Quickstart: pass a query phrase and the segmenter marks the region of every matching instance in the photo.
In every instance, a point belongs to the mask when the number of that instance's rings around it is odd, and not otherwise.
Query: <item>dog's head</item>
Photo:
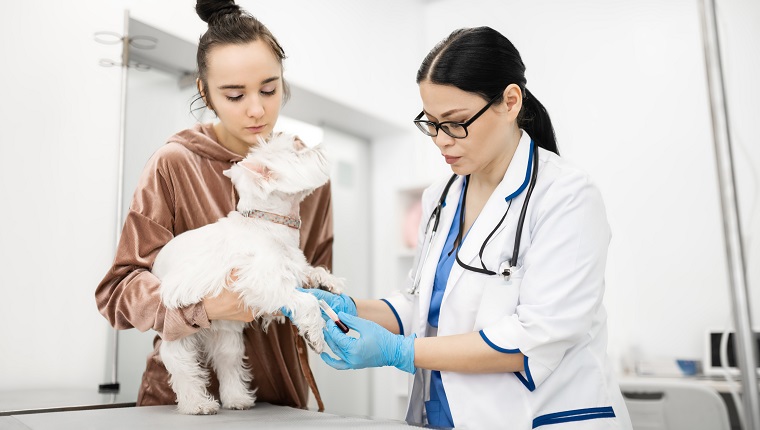
[[[266,142],[260,138],[257,146],[251,149],[248,155],[242,160],[223,173],[231,179],[241,199],[266,200],[276,196],[285,199],[302,199],[329,180],[329,164],[323,146],[307,147],[299,140],[291,135],[279,133]]]

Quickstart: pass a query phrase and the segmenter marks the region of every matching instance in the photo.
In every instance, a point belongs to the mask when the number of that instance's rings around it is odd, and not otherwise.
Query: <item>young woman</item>
[[[137,401],[138,405],[175,404],[175,395],[169,384],[168,375],[158,353],[161,339],[174,340],[210,326],[210,320],[219,319],[253,321],[253,316],[241,307],[239,297],[231,293],[206,298],[200,303],[176,310],[165,309],[159,297],[160,281],[150,271],[157,252],[174,236],[216,221],[236,209],[237,197],[231,181],[221,173],[244,157],[260,136],[267,138],[272,132],[288,90],[283,77],[284,50],[266,27],[231,1],[197,1],[196,11],[209,27],[200,39],[197,54],[199,95],[220,120],[213,124],[200,124],[171,136],[167,143],[154,154],[145,167],[126,218],[113,266],[97,288],[96,297],[99,310],[116,329],[136,328],[141,331],[154,330],[159,334],[154,341],[154,350],[148,358]],[[309,366],[306,346],[291,323],[273,324],[265,334],[254,321],[244,332],[247,360],[253,371],[252,389],[256,389],[257,401],[303,408],[307,407],[309,386],[316,390]],[[311,265],[331,268],[333,239],[330,188],[328,184],[313,193],[301,205],[301,247]],[[218,384],[211,370],[211,392],[218,396]]]
[[[488,27],[456,30],[428,53],[417,74],[423,109],[414,122],[431,139],[455,175],[428,188],[423,195],[423,220],[419,234],[416,266],[410,288],[384,300],[358,300],[314,290],[308,290],[327,301],[360,337],[347,336],[329,321],[325,336],[337,359],[323,352],[322,359],[339,370],[391,365],[415,375],[406,421],[442,427],[531,429],[541,427],[561,429],[631,429],[626,407],[606,356],[606,314],[603,303],[605,265],[610,232],[601,195],[588,176],[559,157],[552,124],[544,107],[526,87],[525,67],[516,48],[503,35]]]

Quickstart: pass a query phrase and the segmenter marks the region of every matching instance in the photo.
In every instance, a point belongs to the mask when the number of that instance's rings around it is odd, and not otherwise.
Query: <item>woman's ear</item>
[[[200,78],[196,78],[196,84],[199,94],[201,97],[204,103],[210,110],[214,111],[214,110],[213,106],[212,106],[203,86],[203,84]]]
[[[519,113],[521,109],[524,96],[520,87],[516,84],[511,84],[507,86],[503,93],[503,99],[508,111],[508,114],[516,118]]]

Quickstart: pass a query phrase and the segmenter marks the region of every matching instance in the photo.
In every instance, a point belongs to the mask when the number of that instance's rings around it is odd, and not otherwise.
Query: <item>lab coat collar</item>
[[[530,181],[533,156],[538,156],[537,150],[534,154],[531,136],[523,130],[519,143],[502,180],[492,194],[471,228],[458,254],[459,259],[465,264],[480,267],[478,255],[483,243],[494,228],[498,225],[508,208],[511,200],[515,200],[509,210],[507,217],[489,240],[492,240],[508,225],[518,218],[521,209],[519,205],[523,198],[516,198],[522,196]],[[445,301],[453,286],[461,276],[465,270],[460,264],[454,264],[451,271],[443,300]],[[497,271],[499,267],[488,267],[489,270]]]

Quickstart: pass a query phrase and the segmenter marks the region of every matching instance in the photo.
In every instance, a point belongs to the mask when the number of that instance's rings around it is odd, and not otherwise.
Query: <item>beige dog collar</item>
[[[299,219],[271,213],[263,211],[252,209],[239,212],[244,216],[250,218],[256,218],[265,220],[280,224],[296,229],[300,229],[301,224],[301,220]]]

